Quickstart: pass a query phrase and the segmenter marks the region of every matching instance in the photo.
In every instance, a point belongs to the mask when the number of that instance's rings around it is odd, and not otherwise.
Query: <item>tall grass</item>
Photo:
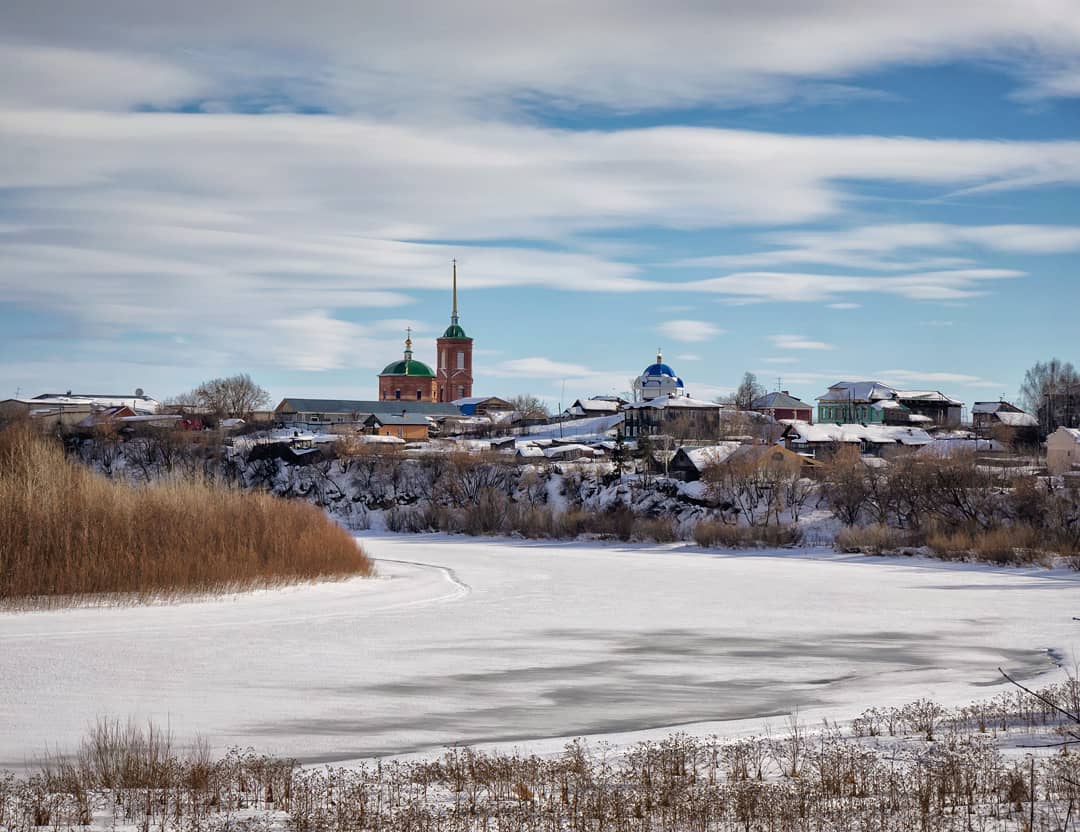
[[[311,504],[285,501],[262,493],[239,491],[197,480],[176,479],[140,488],[109,480],[65,458],[62,447],[25,425],[14,425],[0,432],[0,604],[70,604],[87,594],[128,594],[140,600],[180,593],[235,590],[304,580],[371,574],[373,565],[353,539]]]

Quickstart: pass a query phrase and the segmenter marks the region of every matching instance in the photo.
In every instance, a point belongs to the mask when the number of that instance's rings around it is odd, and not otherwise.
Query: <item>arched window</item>
[[[464,351],[459,351],[457,354],[457,370],[465,369],[465,355]]]
[[[416,392],[416,398],[418,401],[421,400],[422,396],[422,391],[418,389]]]

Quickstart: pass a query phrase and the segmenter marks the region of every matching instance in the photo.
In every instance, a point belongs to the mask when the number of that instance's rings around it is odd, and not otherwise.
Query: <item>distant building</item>
[[[1047,468],[1051,475],[1060,476],[1080,469],[1080,429],[1074,428],[1060,427],[1047,438]]]
[[[1037,418],[1006,401],[1001,400],[992,402],[976,402],[972,408],[972,427],[977,437],[985,439],[997,438],[1011,444],[1035,444],[1039,438],[1039,424]]]
[[[428,365],[413,358],[411,330],[406,339],[403,360],[388,364],[378,376],[379,394],[380,401],[424,402],[432,402],[436,400],[436,383],[435,374]]]
[[[396,437],[406,441],[426,441],[430,434],[431,422],[430,418],[418,413],[406,413],[399,414],[372,414],[364,422],[365,427],[369,429],[373,435]]]
[[[473,397],[473,339],[467,336],[460,324],[458,312],[456,264],[456,259],[453,263],[452,309],[450,324],[443,334],[436,342],[437,364],[437,401],[444,402]]]
[[[562,413],[565,417],[575,419],[612,415],[619,412],[620,408],[628,402],[618,397],[608,396],[599,396],[586,399],[577,399]]]
[[[809,422],[813,422],[813,410],[812,406],[790,395],[789,391],[778,391],[760,397],[752,402],[750,410],[772,417],[776,420],[795,420]]]
[[[838,424],[793,422],[784,429],[783,438],[786,446],[789,450],[813,455],[817,459],[828,459],[840,448],[846,446],[856,446],[862,454],[880,455],[905,449],[913,450],[932,444],[935,440],[922,428],[875,424],[867,425],[854,423]]]
[[[623,430],[626,438],[635,438],[653,435],[668,435],[680,440],[716,439],[719,434],[721,418],[721,406],[716,403],[701,401],[685,396],[656,398],[630,404],[624,409]]]
[[[352,425],[360,429],[370,415],[400,415],[407,413],[430,417],[459,416],[461,411],[451,403],[325,399],[314,399],[287,397],[280,402],[274,412],[275,420],[286,426],[308,429],[328,428],[335,425]]]
[[[88,403],[97,408],[118,407],[125,406],[130,408],[136,415],[147,415],[157,413],[161,407],[161,403],[155,399],[145,395],[141,389],[137,389],[134,395],[116,394],[75,394],[70,391],[61,394],[47,393],[36,396],[30,401],[47,401],[51,403],[61,402],[68,403]]]
[[[901,426],[911,425],[945,427],[960,426],[964,404],[938,391],[900,391],[876,381],[842,382],[831,385],[826,393],[818,398],[818,422],[842,424],[885,424]]]
[[[677,376],[672,368],[664,363],[661,351],[657,351],[656,362],[646,367],[643,372],[633,381],[635,402],[646,402],[661,398],[673,398],[687,395],[682,379]]]

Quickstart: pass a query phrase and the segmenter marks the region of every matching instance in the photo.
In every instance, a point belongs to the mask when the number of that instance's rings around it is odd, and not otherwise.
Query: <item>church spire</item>
[[[413,354],[411,336],[411,327],[407,327],[407,337],[405,341],[404,362],[405,360],[405,375],[409,375],[409,369],[410,363],[413,359]]]
[[[453,266],[452,291],[452,307],[451,324],[458,327],[459,323],[457,296],[456,257],[452,262]]]

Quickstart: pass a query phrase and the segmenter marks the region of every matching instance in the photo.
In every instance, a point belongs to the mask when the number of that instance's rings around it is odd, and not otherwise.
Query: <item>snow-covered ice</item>
[[[312,761],[437,750],[445,744],[498,743],[559,747],[551,738],[601,734],[629,738],[675,726],[738,733],[798,707],[804,719],[850,718],[871,705],[898,704],[926,696],[953,705],[994,695],[999,664],[1024,678],[1057,673],[1047,651],[1073,656],[1080,639],[1080,574],[860,557],[805,551],[717,554],[680,546],[652,547],[488,541],[457,537],[367,535],[361,542],[378,561],[379,578],[293,587],[171,605],[0,613],[0,768],[21,768],[46,747],[71,748],[98,715],[152,719],[171,728],[180,740],[202,733],[216,748],[238,745]]]

